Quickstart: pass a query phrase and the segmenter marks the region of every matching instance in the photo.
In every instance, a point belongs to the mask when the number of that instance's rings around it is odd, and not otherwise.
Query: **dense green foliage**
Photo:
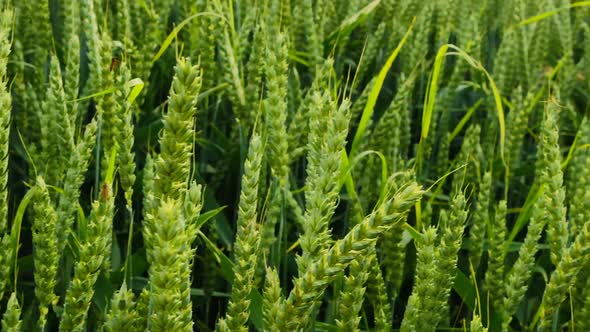
[[[2,331],[418,331],[589,331],[590,323],[590,2],[570,0],[347,0],[0,0],[0,311]]]

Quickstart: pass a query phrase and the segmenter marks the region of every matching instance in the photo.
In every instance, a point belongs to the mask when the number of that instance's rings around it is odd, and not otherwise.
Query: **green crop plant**
[[[570,0],[424,0],[79,0],[0,0],[0,318],[2,331],[152,331],[396,331],[419,332],[450,331],[585,331],[590,329],[590,1]]]

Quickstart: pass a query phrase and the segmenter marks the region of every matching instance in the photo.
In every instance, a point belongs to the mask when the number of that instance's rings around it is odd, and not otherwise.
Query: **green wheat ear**
[[[183,292],[190,280],[190,273],[187,277],[189,259],[194,253],[188,244],[186,225],[179,202],[171,199],[167,199],[160,202],[153,218],[154,225],[145,231],[151,244],[148,259],[151,263],[149,270],[150,282],[150,314],[148,318],[148,324],[153,331],[161,331],[171,328],[175,331],[192,331],[192,326],[190,302],[186,304],[186,298]]]
[[[539,152],[536,167],[536,180],[541,186],[541,192],[533,207],[527,232],[524,242],[519,251],[519,257],[505,279],[505,295],[502,306],[503,320],[503,327],[507,328],[518,305],[525,295],[528,281],[531,275],[535,260],[535,256],[539,248],[538,243],[541,237],[542,231],[547,224],[547,232],[552,262],[558,265],[567,246],[568,236],[564,204],[565,192],[563,185],[563,174],[561,168],[561,155],[558,142],[557,109],[554,101],[550,101],[545,109],[541,128]]]
[[[372,304],[374,309],[373,311],[375,316],[375,328],[379,331],[389,331],[393,323],[393,318],[391,314],[393,308],[382,272],[379,266],[376,253],[371,253],[369,257],[371,258],[369,266],[370,267],[369,274],[369,278],[367,283],[368,289],[368,297]],[[404,223],[403,219],[398,223]]]
[[[10,28],[12,24],[13,12],[4,8],[0,13],[0,37],[2,41],[0,44],[0,157],[0,175],[0,236],[4,234],[7,230],[8,222],[8,192],[7,188],[8,180],[8,166],[10,127],[12,108],[11,96],[8,87],[7,66],[11,50],[9,41],[10,39]]]
[[[103,61],[101,54],[102,41],[98,29],[98,20],[96,14],[94,1],[90,0],[82,0],[80,3],[80,12],[82,19],[81,24],[81,28],[86,37],[88,62],[89,68],[89,77],[84,88],[84,94],[89,95],[98,92],[102,84],[102,77],[103,71],[102,67]]]
[[[393,225],[406,217],[409,210],[422,196],[423,192],[420,186],[414,182],[410,182],[396,193],[393,197],[382,204],[378,210],[366,217],[358,224],[342,239],[337,241],[328,249],[321,252],[306,269],[301,271],[301,275],[294,281],[294,287],[285,304],[286,329],[291,329],[305,328],[310,321],[312,312],[319,302],[325,290],[350,263],[359,255],[370,248],[377,241],[379,236]]]
[[[344,278],[344,285],[340,293],[339,315],[336,324],[340,330],[352,331],[357,330],[361,319],[360,312],[363,304],[366,290],[365,284],[368,280],[370,267],[367,263],[367,258],[372,257],[369,255],[362,255],[351,262],[349,266],[349,272]],[[373,264],[377,263],[372,259]],[[370,251],[374,253],[374,250]]]
[[[202,84],[202,73],[198,64],[194,66],[189,59],[179,57],[175,68],[175,72],[168,100],[168,111],[162,119],[164,127],[160,137],[160,153],[155,160],[155,173],[160,179],[154,183],[155,197],[170,197],[176,199],[183,197],[187,189],[187,180],[190,174],[191,167],[194,125],[197,98]]]
[[[475,270],[479,266],[481,257],[483,253],[484,240],[486,235],[486,229],[491,218],[489,210],[492,199],[492,175],[489,171],[484,174],[482,182],[480,185],[476,203],[475,204],[475,210],[472,215],[471,222],[472,224],[470,230],[470,258]],[[475,183],[470,181],[469,183]]]
[[[135,170],[136,172],[135,154],[133,149],[135,141],[134,134],[135,129],[132,110],[134,106],[130,102],[129,97],[131,90],[128,83],[130,79],[130,70],[123,64],[119,69],[119,74],[116,78],[115,83],[116,92],[115,93],[115,99],[118,110],[115,115],[117,117],[115,135],[114,139],[117,150],[117,158],[118,172],[122,189],[123,189],[128,208],[131,209],[133,193],[133,189],[136,179]]]
[[[63,183],[63,189],[59,197],[56,211],[58,215],[58,222],[56,228],[56,232],[58,239],[58,244],[59,252],[63,252],[63,250],[67,245],[66,241],[75,219],[78,203],[81,193],[80,188],[84,181],[87,170],[89,166],[93,150],[96,144],[97,126],[96,117],[87,125],[81,138],[75,147],[68,163],[68,167],[66,173]]]
[[[267,91],[268,95],[264,103],[264,109],[267,128],[267,140],[273,143],[269,145],[268,159],[273,174],[278,180],[281,187],[285,186],[288,179],[290,159],[286,128],[287,118],[287,96],[288,74],[288,42],[285,35],[281,33],[277,36],[272,36],[277,39],[273,41],[273,45],[268,47],[266,51],[265,72],[267,79]]]
[[[44,168],[43,172],[46,180],[49,184],[59,184],[63,175],[67,170],[67,163],[74,149],[74,138],[75,134],[74,129],[75,123],[71,123],[71,119],[66,102],[66,96],[64,91],[62,74],[57,56],[52,55],[50,59],[49,85],[47,86],[46,99],[42,103],[43,111],[40,116],[41,126],[41,161]]]
[[[236,239],[234,247],[234,280],[226,317],[219,322],[218,327],[220,331],[241,331],[246,332],[248,329],[246,325],[249,315],[250,300],[249,296],[253,288],[254,275],[260,252],[259,246],[260,242],[260,226],[257,221],[258,215],[257,211],[258,205],[258,187],[262,160],[264,153],[260,135],[255,132],[251,139],[247,158],[244,165],[244,173],[242,177],[242,187],[240,197]]]
[[[120,289],[115,292],[111,301],[111,307],[107,315],[105,325],[106,331],[113,332],[123,332],[127,331],[132,332],[137,332],[145,330],[139,325],[140,321],[140,318],[134,293],[130,290],[128,290],[126,285],[124,282]]]
[[[488,330],[488,328],[486,328],[483,326],[481,317],[476,315],[476,317],[475,315],[470,323],[470,331],[473,332],[487,332]]]
[[[264,260],[269,256],[271,247],[275,241],[275,227],[284,209],[285,196],[290,187],[289,177],[291,158],[289,151],[287,128],[288,107],[287,102],[288,76],[288,42],[285,34],[279,33],[276,40],[268,44],[264,61],[266,70],[267,82],[267,97],[263,102],[263,106],[266,134],[266,142],[273,142],[267,145],[265,152],[271,170],[272,182],[276,184],[275,192],[267,208],[266,219],[261,230],[262,234],[260,245],[261,249],[258,261],[257,281],[264,272]]]
[[[489,243],[488,248],[488,266],[484,280],[484,284],[494,309],[498,313],[502,313],[502,299],[504,292],[503,288],[504,280],[504,271],[506,252],[506,215],[507,211],[506,200],[501,200],[496,207],[495,213],[490,223],[488,234]]]
[[[278,274],[275,269],[266,267],[264,291],[263,294],[263,302],[262,306],[263,314],[264,329],[270,331],[278,331],[284,328],[285,320],[285,299],[283,295]]]
[[[299,271],[305,271],[311,262],[321,252],[329,246],[332,241],[328,225],[335,210],[339,192],[338,181],[340,170],[341,151],[345,146],[349,123],[349,103],[345,100],[339,107],[327,93],[321,94],[317,93],[313,98],[313,102],[310,112],[310,131],[308,141],[308,157],[306,185],[307,189],[305,193],[306,207],[302,228],[304,233],[299,237],[303,253],[297,260]]]
[[[67,289],[64,306],[63,315],[59,324],[60,331],[84,331],[87,322],[88,312],[95,290],[94,288],[99,275],[104,265],[112,237],[112,227],[114,208],[114,197],[111,183],[103,183],[98,200],[93,202],[91,213],[89,217],[85,237],[81,239],[79,253],[79,258],[74,267],[74,275]]]
[[[571,234],[576,234],[579,229],[590,219],[590,200],[587,199],[587,196],[590,191],[590,170],[587,166],[590,162],[590,149],[578,149],[575,150],[572,158],[568,165],[568,174],[566,185],[569,203],[570,231]],[[578,147],[590,143],[590,120],[586,116],[582,121],[578,130]]]
[[[422,239],[420,243],[416,243],[417,249],[417,263],[415,277],[415,283],[411,295],[409,299],[401,326],[400,331],[404,332],[415,331],[424,331],[418,329],[421,325],[422,320],[426,324],[431,323],[434,319],[432,312],[425,310],[427,308],[432,308],[433,299],[428,296],[429,289],[437,286],[431,281],[432,274],[429,268],[436,265],[435,249],[434,247],[437,236],[435,228],[429,227],[422,234]]]
[[[12,263],[14,254],[14,247],[11,243],[12,239],[10,234],[4,234],[0,239],[0,295],[4,295],[4,292],[8,290],[13,281],[11,277],[12,267],[13,267]]]
[[[13,12],[8,7],[2,6],[0,14],[0,105],[0,155],[2,158],[0,160],[0,299],[11,283],[12,262],[14,253],[14,245],[10,245],[11,239],[8,228],[8,196],[9,190],[8,186],[9,172],[9,147],[10,127],[12,108],[12,103],[8,85],[7,66],[11,49],[9,42],[13,16]],[[12,294],[8,309],[12,312],[5,316],[8,325],[5,328],[3,320],[3,329],[7,329],[14,327],[16,332],[16,321],[12,320],[18,308],[17,320],[20,313],[20,309],[15,294]]]
[[[7,304],[6,310],[2,319],[2,331],[11,332],[21,332],[23,323],[21,319],[21,306],[20,306],[15,292],[13,292],[10,297]]]
[[[559,307],[566,297],[568,291],[575,285],[578,274],[584,267],[588,260],[590,253],[590,224],[587,222],[577,235],[572,245],[564,250],[562,257],[555,270],[552,274],[550,280],[545,289],[542,300],[544,312],[540,324],[540,331],[550,330],[553,323],[554,314],[559,311]]]
[[[558,123],[559,111],[555,100],[550,100],[544,112],[544,119],[542,123],[540,137],[540,153],[539,162],[541,182],[544,187],[544,192],[551,196],[543,203],[547,203],[547,240],[550,248],[551,258],[554,265],[558,264],[565,249],[566,249],[569,236],[567,228],[565,198],[565,188],[563,185],[563,173],[561,169],[561,162],[562,158],[559,143],[559,132]]]
[[[33,223],[32,227],[34,252],[35,274],[35,294],[39,302],[39,327],[44,328],[46,324],[46,317],[51,306],[57,304],[58,298],[55,294],[54,290],[56,283],[56,276],[59,264],[59,257],[56,229],[58,217],[50,198],[50,194],[43,178],[38,176],[37,181],[37,186],[32,189],[36,191],[35,199],[36,201],[33,207]]]
[[[238,0],[0,0],[0,330],[5,331],[39,331],[186,332],[201,330],[238,331],[382,331],[423,332],[446,330],[483,332],[526,329],[590,331],[590,121],[587,115],[590,71],[590,1],[552,0]],[[425,194],[421,185],[437,188]],[[403,34],[411,21],[413,34]],[[471,266],[473,280],[465,280]]]
[[[461,247],[462,240],[468,213],[468,208],[466,198],[462,192],[458,192],[452,198],[450,204],[448,218],[445,222],[441,216],[439,227],[439,235],[440,243],[437,247],[436,253],[437,257],[437,269],[434,278],[434,286],[432,290],[432,299],[436,299],[437,306],[438,319],[433,326],[437,326],[444,319],[449,308],[448,302],[448,298],[455,279],[454,271],[456,270],[458,258],[457,256]]]

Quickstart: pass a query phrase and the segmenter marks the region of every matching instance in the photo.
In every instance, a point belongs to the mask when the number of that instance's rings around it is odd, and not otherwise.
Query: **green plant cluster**
[[[112,332],[265,331],[590,331],[590,1],[570,0],[117,0],[0,0],[0,331],[108,331]]]

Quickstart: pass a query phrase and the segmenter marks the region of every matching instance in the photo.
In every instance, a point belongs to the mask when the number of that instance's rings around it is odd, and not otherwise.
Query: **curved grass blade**
[[[130,103],[133,103],[145,85],[143,81],[139,77],[131,80],[126,83],[129,88],[132,88],[128,98]],[[106,95],[113,93],[118,89],[115,88],[112,88],[104,90],[86,96],[71,100],[66,102],[76,102],[90,99]]]
[[[114,176],[116,168],[116,163],[115,165],[117,152],[116,146],[111,150],[108,162],[108,167],[106,171],[105,183],[109,184],[109,185],[113,183]]]
[[[24,196],[20,202],[15,216],[13,222],[11,229],[11,238],[13,249],[13,254],[12,263],[14,267],[14,284],[16,290],[16,283],[18,275],[18,270],[17,266],[18,262],[18,250],[20,246],[20,238],[21,234],[23,217],[30,202],[35,193],[34,189],[27,192]]]
[[[532,209],[535,203],[542,192],[543,187],[535,183],[531,188],[528,194],[523,207],[508,237],[507,242],[510,243],[515,239],[519,232],[524,226],[529,219],[532,212]]]
[[[216,209],[212,210],[211,210],[201,214],[197,219],[196,226],[197,229],[199,229],[208,221],[213,218],[226,208],[228,206],[222,206]]]
[[[483,99],[479,99],[471,108],[469,108],[465,115],[463,117],[452,132],[449,138],[451,142],[461,131],[472,116],[473,114],[479,107],[483,101]]]
[[[445,44],[439,48],[435,58],[432,71],[429,78],[429,82],[426,89],[426,96],[424,101],[421,128],[420,140],[418,145],[417,156],[418,173],[422,169],[423,151],[423,143],[428,135],[434,109],[434,104],[438,88],[438,80],[443,67],[444,61],[449,45]]]
[[[144,88],[145,84],[140,78],[136,78],[131,80],[126,84],[131,88],[131,90],[128,97],[129,104],[133,104],[136,99]]]
[[[373,12],[376,7],[380,4],[381,0],[374,0],[368,4],[363,8],[353,15],[343,20],[339,27],[334,30],[328,37],[328,39],[332,39],[336,37],[344,37],[350,34],[355,27],[364,22],[367,17]]]
[[[160,48],[156,54],[152,59],[152,63],[156,62],[160,58],[170,45],[177,36],[180,31],[192,20],[198,17],[203,16],[212,16],[217,17],[223,20],[226,18],[213,12],[201,12],[188,17],[177,25],[170,33],[166,38],[162,44]]]
[[[444,64],[444,60],[447,54],[449,44],[441,46],[436,55],[432,71],[430,75],[429,81],[426,92],[426,97],[424,103],[424,109],[422,119],[421,140],[426,139],[428,135],[434,109],[434,105],[436,97],[438,90],[438,81]]]
[[[559,12],[566,11],[573,8],[582,7],[590,7],[590,1],[578,1],[580,2],[573,3],[567,6],[562,7],[558,8],[545,12],[539,14],[526,19],[519,22],[510,28],[516,28],[541,21],[542,20],[558,14]]]
[[[414,17],[405,35],[391,54],[380,71],[376,79],[369,96],[361,117],[358,128],[353,139],[350,155],[352,158],[355,155],[366,130],[373,113],[376,102],[387,74],[398,54],[400,53],[401,49],[407,40],[414,26],[416,18]]]
[[[368,151],[364,151],[357,156],[349,164],[347,156],[343,156],[347,162],[341,164],[341,171],[340,175],[338,179],[338,187],[340,188],[347,183],[348,179],[353,168],[357,165],[359,161],[368,156],[374,154],[378,156],[381,162],[381,179],[380,196],[380,200],[384,196],[385,192],[385,184],[387,183],[388,171],[387,162],[384,155],[380,151],[369,150]],[[347,188],[348,191],[348,185]]]
[[[460,48],[452,44],[445,44],[439,48],[435,60],[427,89],[422,121],[422,126],[420,142],[418,148],[418,166],[420,170],[423,159],[423,141],[427,138],[434,108],[434,105],[438,88],[438,80],[444,64],[444,58],[449,55],[457,55],[466,61],[472,67],[484,73],[491,88],[493,97],[495,102],[500,131],[500,158],[505,165],[504,153],[505,137],[505,122],[504,113],[501,96],[493,78],[480,62],[476,60]],[[455,52],[446,52],[451,49]]]

